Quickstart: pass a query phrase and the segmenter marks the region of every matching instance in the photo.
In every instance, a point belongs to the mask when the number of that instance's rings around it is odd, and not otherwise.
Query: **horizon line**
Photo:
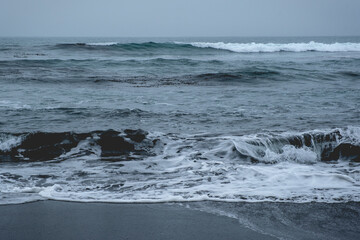
[[[30,36],[12,35],[14,36],[9,35],[7,36],[0,36],[0,38],[281,38],[302,37],[360,37],[360,35],[270,35],[266,36],[266,35],[262,36],[262,35],[247,36],[236,35],[230,36],[232,35],[226,36],[227,35],[219,36],[84,36],[53,36],[42,36],[36,35]]]

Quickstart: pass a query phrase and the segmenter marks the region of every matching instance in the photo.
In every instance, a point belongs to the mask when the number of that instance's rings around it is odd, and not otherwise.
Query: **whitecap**
[[[235,43],[213,42],[194,42],[188,43],[194,47],[205,48],[211,48],[231,51],[241,53],[258,53],[262,52],[266,53],[277,52],[305,52],[309,51],[328,52],[356,52],[360,51],[360,43],[353,43],[349,42],[345,43],[321,43],[312,41],[307,43],[254,43],[256,42],[248,43]]]

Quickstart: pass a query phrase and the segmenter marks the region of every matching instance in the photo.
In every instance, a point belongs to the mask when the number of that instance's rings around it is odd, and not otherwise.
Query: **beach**
[[[0,206],[0,233],[1,239],[35,239],[39,240],[44,239],[146,239],[197,239],[201,240],[220,239],[276,239],[269,236],[258,233],[238,224],[235,219],[190,209],[178,205],[158,204],[116,204],[94,203],[80,203],[53,201],[40,201],[38,202],[15,205]]]
[[[360,203],[336,204],[315,203],[299,204],[275,203],[221,203],[201,202],[182,204],[177,203],[149,204],[122,204],[100,203],[88,203],[53,201],[39,201],[37,202],[14,205],[0,205],[0,233],[1,239],[35,239],[39,240],[46,239],[172,239],[197,239],[202,240],[223,239],[357,239],[360,235],[360,228],[357,223],[360,219]],[[214,208],[218,210],[215,214]]]

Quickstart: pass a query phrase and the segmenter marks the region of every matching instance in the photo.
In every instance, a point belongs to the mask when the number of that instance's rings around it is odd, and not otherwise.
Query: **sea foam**
[[[117,42],[97,42],[93,43],[86,43],[86,45],[95,46],[111,46],[116,45],[119,43]]]
[[[254,43],[256,42],[248,43],[241,43],[207,42],[191,42],[190,44],[195,47],[204,48],[211,48],[231,51],[241,53],[254,53],[269,52],[267,53],[276,52],[304,52],[308,51],[331,52],[345,52],[360,51],[360,43],[330,43],[330,44],[311,41],[307,43]]]
[[[58,157],[53,161],[38,162],[24,161],[19,165],[11,164],[3,165],[0,174],[0,192],[9,197],[0,200],[0,204],[45,199],[88,202],[167,202],[172,201],[185,202],[192,201],[255,202],[264,201],[287,202],[343,202],[360,200],[359,189],[360,178],[358,172],[359,163],[355,160],[359,157],[339,155],[340,159],[325,159],[343,144],[350,146],[354,154],[358,154],[358,127],[349,127],[344,129],[315,130],[308,132],[261,133],[254,135],[232,136],[205,136],[187,135],[171,136],[158,133],[150,133],[147,137],[163,144],[158,143],[150,154],[138,150],[136,159],[133,154],[128,154],[128,161],[110,159],[103,155],[102,150],[109,150],[109,146],[102,148],[97,144],[105,144],[98,136],[106,137],[111,147],[112,141],[126,140],[121,132],[112,132],[111,139],[108,132],[103,133],[99,132],[89,134],[61,133],[47,133],[27,134],[23,141],[30,141],[35,138],[47,142],[55,137],[54,147],[62,148],[73,139],[78,139],[70,151]],[[17,149],[16,144],[9,144],[4,140],[6,151],[1,154],[9,161],[9,149],[13,146],[12,153]],[[134,145],[136,149],[140,148],[149,151],[148,141]],[[42,147],[22,149],[22,153],[38,151]],[[21,161],[20,157],[16,156],[15,161]],[[135,140],[134,135],[128,135]]]

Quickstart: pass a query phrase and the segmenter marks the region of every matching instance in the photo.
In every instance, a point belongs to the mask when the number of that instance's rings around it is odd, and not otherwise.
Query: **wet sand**
[[[41,201],[37,202],[14,205],[0,205],[0,240],[25,239],[47,240],[96,239],[153,239],[160,240],[165,239],[178,240],[183,239],[206,240],[218,239],[222,240],[233,239],[317,239],[331,240],[342,239],[360,239],[360,202],[338,203],[285,203],[267,202],[249,203],[245,202],[239,203],[213,202],[209,201],[199,202],[152,204],[83,203],[74,202],[52,201]]]
[[[95,203],[81,203],[54,201],[41,201],[37,202],[15,205],[6,205],[0,206],[0,240],[17,239],[21,240],[32,239],[40,240],[101,239],[134,239],[138,240],[145,239],[154,239],[158,240],[165,239],[177,240],[184,239],[204,240],[219,239],[223,240],[230,239],[276,239],[272,237],[256,232],[242,225],[235,219],[188,208],[175,204],[117,204]]]

